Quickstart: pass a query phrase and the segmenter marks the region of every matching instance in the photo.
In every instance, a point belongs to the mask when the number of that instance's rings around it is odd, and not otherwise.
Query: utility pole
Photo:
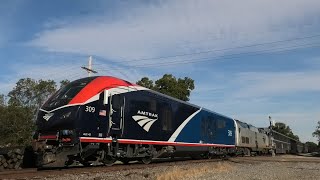
[[[92,72],[93,73],[97,73],[97,71],[93,70],[92,67],[92,56],[89,56],[88,67],[86,67],[82,66],[84,67],[80,67],[88,72],[88,77],[91,77]]]
[[[276,147],[274,143],[274,139],[272,129],[272,127],[274,124],[272,119],[270,115],[269,118],[269,124],[270,122],[269,131],[270,131],[269,135],[271,147],[271,151],[272,157],[275,157],[275,149]]]
[[[270,115],[269,118],[269,124],[270,124],[269,128],[272,129],[272,119]]]

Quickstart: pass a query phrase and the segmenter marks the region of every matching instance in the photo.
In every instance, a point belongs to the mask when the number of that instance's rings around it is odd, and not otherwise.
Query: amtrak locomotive
[[[34,148],[38,154],[38,167],[57,167],[66,166],[78,162],[87,165],[96,162],[110,165],[117,160],[127,163],[133,160],[139,160],[146,164],[151,162],[152,158],[187,156],[195,158],[229,154],[247,154],[251,152],[267,152],[271,147],[267,135],[252,126],[192,104],[182,101],[114,77],[106,76],[99,76],[80,79],[72,82],[62,88],[49,98],[39,111],[37,119],[37,129]]]

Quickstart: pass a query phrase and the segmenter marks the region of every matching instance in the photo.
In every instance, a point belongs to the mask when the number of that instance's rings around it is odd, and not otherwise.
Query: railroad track
[[[126,165],[122,164],[115,164],[109,167],[101,165],[95,166],[86,167],[82,166],[77,166],[57,169],[53,169],[37,170],[36,168],[16,170],[9,170],[0,172],[0,179],[8,179],[12,178],[19,179],[37,178],[54,176],[66,174],[77,174],[81,173],[82,174],[93,173],[106,172],[117,171],[121,171],[135,169],[139,169],[150,168],[160,166],[172,166],[181,165],[187,163],[213,162],[223,161],[225,159],[211,159],[191,160],[188,158],[182,158],[184,159],[178,158],[180,159],[169,159],[171,160],[166,159],[156,160],[150,164],[132,163]]]
[[[160,166],[177,166],[186,164],[199,163],[215,162],[224,161],[228,161],[234,163],[251,163],[274,162],[301,162],[320,163],[320,159],[312,158],[284,158],[281,156],[272,157],[270,156],[258,156],[256,157],[234,157],[226,159],[209,159],[191,160],[188,158],[184,158],[166,159],[156,160],[152,163],[147,165],[136,162],[137,163],[131,163],[126,165],[118,163],[114,165],[109,167],[103,166],[93,166],[87,167],[77,166],[65,168],[57,169],[52,169],[38,170],[35,168],[31,169],[13,170],[9,170],[0,172],[0,179],[11,179],[9,178],[22,179],[37,178],[52,177],[67,174],[81,174],[96,173],[116,171],[122,171],[135,169],[139,169],[150,168]]]

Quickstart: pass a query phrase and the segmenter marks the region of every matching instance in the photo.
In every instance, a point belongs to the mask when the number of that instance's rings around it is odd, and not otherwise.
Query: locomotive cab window
[[[43,106],[46,110],[51,110],[58,107],[68,104],[84,87],[94,79],[95,79],[95,77],[91,77],[89,78],[85,78],[74,81],[64,86],[50,97],[47,101]]]

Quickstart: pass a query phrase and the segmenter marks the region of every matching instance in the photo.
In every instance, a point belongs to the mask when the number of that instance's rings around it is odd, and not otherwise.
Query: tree
[[[10,144],[14,146],[19,145],[19,146],[23,145],[30,144],[32,137],[32,133],[34,130],[35,125],[33,119],[33,111],[32,109],[28,107],[16,106],[0,106],[0,145],[5,145]]]
[[[176,98],[185,101],[189,101],[189,97],[191,92],[195,87],[194,85],[194,81],[190,78],[186,77],[182,80],[181,78],[177,79],[171,74],[164,74],[163,77],[155,81],[155,83],[147,77],[143,77],[140,81],[137,82],[137,84],[145,87],[159,92]]]
[[[16,85],[13,90],[9,92],[8,97],[9,95],[9,105],[14,106],[18,106],[29,107],[35,110],[44,103],[44,102],[52,93],[56,91],[56,83],[52,80],[45,80],[47,81],[41,80],[37,81],[30,78],[25,78],[27,79],[20,79],[16,84]]]
[[[139,85],[145,87],[149,89],[153,89],[154,87],[153,81],[151,80],[147,77],[144,77],[136,83]]]
[[[5,106],[6,104],[6,99],[5,95],[1,94],[0,95],[0,106]]]
[[[317,125],[315,131],[311,134],[318,139],[319,145],[320,143],[320,122],[319,120],[317,124],[319,125]]]
[[[34,102],[36,103],[35,105],[37,109],[53,94],[56,90],[56,83],[52,80],[43,81],[45,80],[40,80],[36,82],[36,86],[34,88]]]
[[[70,81],[66,79],[65,80],[61,80],[60,83],[60,88],[61,88],[66,85],[70,83]]]
[[[32,103],[31,100],[34,95],[33,92],[33,90],[35,86],[35,81],[30,78],[25,78],[27,79],[20,79],[16,84],[16,85],[13,90],[9,92],[8,97],[9,95],[9,105],[16,106],[31,106]]]
[[[22,145],[29,144],[35,127],[35,123],[34,121],[36,113],[38,109],[51,94],[56,91],[56,83],[51,80],[39,80],[37,81],[30,78],[24,78],[26,79],[21,79],[17,82],[15,87],[8,94],[9,99],[7,104],[4,98],[5,96],[1,95],[0,98],[0,144],[4,145],[10,143],[13,145]]]
[[[6,104],[6,96],[0,94],[0,145],[5,145],[9,143],[12,145],[24,145],[29,144],[32,138],[32,134],[35,129],[35,124],[34,120],[36,112],[39,108],[49,97],[52,94],[57,90],[55,81],[51,80],[39,80],[37,81],[30,78],[25,78],[19,80],[14,88],[8,94],[9,100]],[[67,80],[60,81],[60,87],[61,87],[71,82]]]
[[[308,148],[309,153],[310,152],[315,152],[319,150],[317,149],[319,149],[317,144],[313,142],[307,142],[305,143]]]
[[[281,122],[278,122],[274,124],[276,125],[272,127],[273,130],[285,135],[292,138],[298,140],[299,142],[299,136],[293,134],[293,133],[290,127],[285,124]]]

